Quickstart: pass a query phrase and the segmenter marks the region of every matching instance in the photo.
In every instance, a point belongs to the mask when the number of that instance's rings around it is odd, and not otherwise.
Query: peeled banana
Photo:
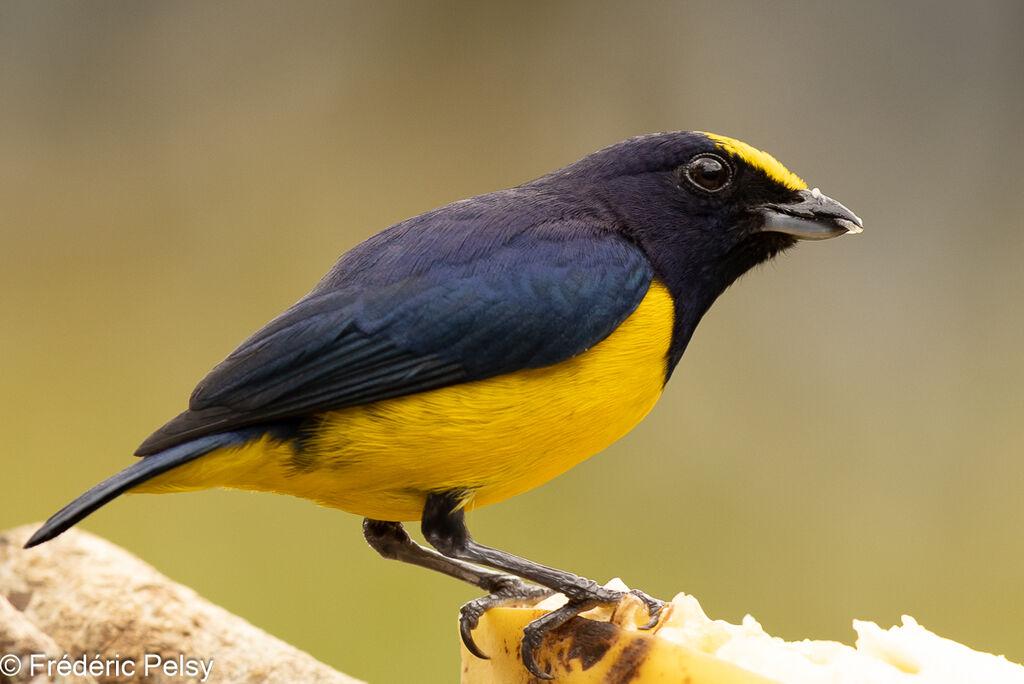
[[[999,656],[981,653],[930,632],[906,615],[902,625],[884,630],[873,622],[853,621],[858,637],[854,647],[831,641],[787,642],[767,634],[756,620],[749,615],[738,625],[708,618],[694,597],[680,593],[665,607],[656,626],[648,631],[639,628],[649,620],[645,606],[629,593],[616,606],[590,610],[550,633],[535,657],[541,668],[560,684],[604,683],[777,684],[946,684],[972,682],[1024,684],[1024,668]],[[564,602],[564,597],[551,597],[532,607],[496,607],[484,614],[472,637],[489,659],[479,659],[462,648],[462,684],[536,684],[537,680],[524,669],[519,649],[523,626]],[[607,588],[623,590],[624,585],[614,580]]]

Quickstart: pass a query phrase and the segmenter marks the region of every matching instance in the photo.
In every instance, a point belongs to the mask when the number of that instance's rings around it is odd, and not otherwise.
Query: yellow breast
[[[621,438],[648,413],[659,397],[665,380],[667,352],[671,339],[674,309],[668,290],[656,280],[636,310],[608,337],[584,353],[551,367],[523,370],[487,379],[320,414],[314,434],[297,449],[295,444],[266,437],[243,446],[218,450],[145,483],[133,491],[178,491],[219,486],[293,494],[370,518],[399,521],[418,520],[428,493],[453,490],[465,492],[467,509],[490,504],[530,489],[562,473]]]

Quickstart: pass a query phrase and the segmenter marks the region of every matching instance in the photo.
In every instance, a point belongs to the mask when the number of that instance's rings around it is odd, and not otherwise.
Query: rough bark
[[[204,665],[210,669],[206,682],[254,683],[263,682],[301,682],[315,684],[352,684],[358,681],[333,669],[206,600],[187,587],[174,583],[138,558],[94,535],[74,529],[39,547],[27,550],[21,548],[37,525],[27,525],[0,533],[0,682],[44,682],[56,679],[58,666],[75,670],[58,680],[76,684],[138,681],[180,683],[203,681]],[[19,657],[19,663],[1,659],[8,653]],[[195,673],[181,673],[190,663]],[[58,665],[65,653],[70,664]],[[54,663],[46,671],[46,660]],[[105,671],[96,674],[101,663]]]

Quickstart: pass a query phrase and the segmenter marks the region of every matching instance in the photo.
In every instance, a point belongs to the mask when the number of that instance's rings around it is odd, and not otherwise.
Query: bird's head
[[[569,181],[573,186],[586,188],[590,202],[597,198],[616,220],[617,229],[646,248],[653,259],[656,252],[673,252],[678,259],[698,261],[704,268],[716,267],[733,252],[747,253],[754,260],[734,276],[801,240],[819,240],[862,231],[862,221],[842,204],[813,189],[769,154],[738,140],[704,132],[674,132],[637,136],[601,150],[546,178]]]
[[[862,231],[862,221],[843,205],[812,188],[767,153],[732,138],[701,132],[670,132],[634,137],[601,150],[548,177],[548,181],[585,189],[587,204],[600,206],[605,218],[616,225],[614,229],[643,248],[660,280],[666,284],[675,299],[683,344],[713,300],[744,272],[802,240],[819,240]]]

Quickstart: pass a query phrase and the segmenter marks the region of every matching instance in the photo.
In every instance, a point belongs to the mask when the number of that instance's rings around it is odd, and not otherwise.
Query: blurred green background
[[[131,462],[132,449],[151,431],[184,407],[193,384],[240,341],[307,291],[342,251],[398,220],[466,196],[518,184],[632,134],[673,129],[711,130],[760,146],[863,217],[865,234],[801,247],[740,280],[706,316],[659,406],[637,430],[607,451],[538,490],[471,514],[470,527],[483,542],[603,580],[616,576],[663,598],[684,590],[697,596],[711,616],[736,621],[749,611],[778,636],[852,640],[851,617],[891,624],[908,612],[934,632],[1024,661],[1024,536],[1019,532],[1024,506],[1024,354],[1022,168],[1024,105],[1024,5],[1018,2],[538,3],[329,2],[145,3],[124,1],[0,3],[0,413],[3,423],[0,527],[43,519],[89,486]],[[438,575],[382,561],[361,541],[359,518],[290,498],[233,492],[207,492],[166,497],[126,496],[82,525],[135,552],[167,575],[343,671],[374,682],[453,681],[457,676],[456,608],[476,592]]]

